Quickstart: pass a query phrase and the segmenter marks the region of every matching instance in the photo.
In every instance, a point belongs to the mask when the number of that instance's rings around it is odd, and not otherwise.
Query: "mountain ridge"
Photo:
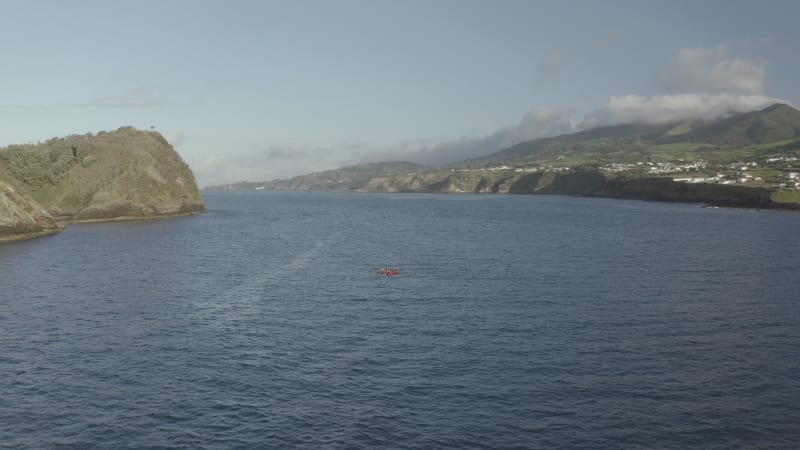
[[[592,154],[597,162],[606,162],[615,158],[624,159],[634,154],[646,157],[661,150],[660,146],[675,144],[693,145],[698,150],[715,146],[721,148],[739,148],[787,140],[800,139],[800,112],[787,104],[774,104],[761,110],[737,114],[713,120],[674,121],[660,124],[632,123],[599,127],[558,136],[524,141],[486,156],[467,160],[451,166],[499,163],[513,164],[537,162],[541,163],[558,161],[560,156],[567,159],[576,153],[580,155]],[[583,162],[590,162],[588,157]]]
[[[270,190],[324,190],[345,191],[358,189],[364,185],[371,179],[378,176],[387,176],[398,175],[422,171],[431,169],[429,167],[406,161],[389,161],[385,162],[371,163],[347,166],[341,168],[301,175],[286,179],[274,179],[270,181],[250,182],[242,182],[210,186],[203,188],[207,190],[238,190],[247,189]]]

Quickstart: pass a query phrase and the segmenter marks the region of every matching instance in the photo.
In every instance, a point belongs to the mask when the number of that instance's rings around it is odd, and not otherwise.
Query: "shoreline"
[[[111,222],[134,221],[164,220],[176,218],[188,217],[207,213],[207,211],[204,207],[202,210],[170,214],[163,214],[144,216],[132,216],[128,215],[103,218],[69,219],[64,219],[60,217],[55,218],[56,222],[64,226],[75,224]]]
[[[28,233],[0,236],[0,245],[4,244],[29,240],[58,234],[70,225],[77,224],[101,223],[106,222],[140,221],[161,220],[175,219],[203,214],[208,211],[204,208],[200,211],[195,211],[173,214],[168,214],[148,216],[122,216],[106,218],[88,219],[66,220],[56,219],[57,229]]]
[[[55,229],[29,233],[17,234],[12,235],[0,236],[0,245],[8,243],[18,242],[23,241],[30,240],[42,237],[45,237],[57,234],[64,230],[66,226],[60,224],[59,228]]]
[[[264,192],[322,192],[360,194],[407,194],[424,195],[428,194],[437,195],[481,195],[492,196],[515,195],[523,196],[530,195],[558,195],[572,197],[597,198],[598,199],[633,200],[658,203],[687,204],[694,204],[707,208],[731,208],[758,211],[773,211],[800,212],[800,203],[783,203],[772,200],[768,203],[750,204],[746,201],[730,202],[699,198],[671,199],[648,198],[644,195],[600,195],[592,193],[578,193],[553,191],[527,192],[507,192],[499,193],[473,192],[402,190],[385,191],[375,190],[305,190],[301,189],[293,190],[268,190],[240,189],[228,190],[206,189],[205,192],[216,193]]]

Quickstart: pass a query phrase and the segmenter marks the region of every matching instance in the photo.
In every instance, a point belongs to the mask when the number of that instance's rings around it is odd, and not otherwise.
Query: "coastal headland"
[[[10,146],[0,149],[0,242],[32,238],[55,233],[61,230],[65,224],[78,222],[149,219],[185,216],[205,212],[203,201],[191,170],[165,138],[158,132],[137,130],[131,127],[123,127],[114,131],[54,138],[42,143]]]

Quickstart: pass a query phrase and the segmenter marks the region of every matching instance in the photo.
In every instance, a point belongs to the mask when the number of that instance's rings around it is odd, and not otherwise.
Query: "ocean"
[[[207,215],[169,220],[72,225],[56,236],[0,246],[0,448],[502,448],[661,449],[798,448],[800,431],[800,214],[557,196],[381,194],[272,192],[205,192]],[[375,273],[380,268],[397,268],[396,277]]]

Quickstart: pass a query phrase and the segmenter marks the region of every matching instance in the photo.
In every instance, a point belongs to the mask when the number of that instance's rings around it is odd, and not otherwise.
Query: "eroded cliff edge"
[[[12,186],[0,181],[0,243],[26,239],[52,234],[61,230],[62,226],[58,224],[48,212],[33,200],[20,194]]]
[[[413,192],[436,193],[469,193],[550,194],[676,202],[702,203],[707,205],[762,209],[800,210],[800,190],[785,190],[763,187],[699,183],[693,184],[674,181],[666,177],[635,177],[609,176],[597,170],[585,169],[574,169],[561,173],[535,173],[521,174],[510,170],[493,173],[484,173],[449,171],[437,171],[400,177],[375,177],[358,191],[364,192]]]
[[[0,179],[12,190],[16,198],[29,198],[33,204],[40,205],[50,217],[59,223],[168,217],[197,214],[206,211],[192,171],[161,134],[154,131],[140,131],[128,126],[115,131],[51,139],[41,144],[15,145],[0,149]],[[8,237],[25,222],[13,222],[9,214],[9,222],[1,233]]]

